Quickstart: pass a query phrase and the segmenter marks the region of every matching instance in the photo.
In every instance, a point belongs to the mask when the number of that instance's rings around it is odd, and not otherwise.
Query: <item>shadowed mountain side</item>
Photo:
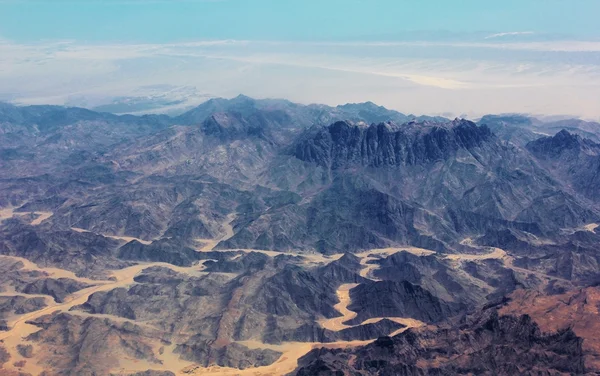
[[[358,313],[356,318],[350,321],[349,324],[356,324],[375,317],[407,317],[430,323],[438,322],[455,315],[465,307],[451,302],[447,302],[435,297],[430,292],[408,282],[379,281],[361,285],[349,291],[352,304],[347,308]]]
[[[79,233],[72,231],[59,231],[46,227],[38,227],[25,224],[17,220],[6,220],[0,226],[0,253],[4,255],[23,257],[41,266],[51,266],[58,267],[73,271],[80,276],[89,276],[97,278],[104,278],[106,269],[119,269],[131,265],[125,261],[119,260],[113,256],[119,244],[117,241],[89,233]]]
[[[163,239],[152,242],[149,246],[134,240],[119,248],[117,257],[124,260],[163,262],[179,266],[191,266],[199,260],[204,259],[206,255],[187,247],[177,240],[167,239]]]
[[[372,275],[381,280],[400,282],[405,281],[428,290],[435,296],[448,302],[460,303],[465,306],[481,306],[521,287],[532,289],[537,289],[544,285],[539,281],[533,280],[518,274],[513,270],[506,267],[503,260],[491,258],[487,259],[457,262],[436,255],[424,256],[420,257],[407,252],[399,252],[383,259],[374,261],[377,266]]]
[[[296,329],[295,331],[285,334],[280,341],[287,342],[297,341],[300,342],[310,342],[327,343],[345,341],[358,341],[371,340],[394,332],[406,326],[388,319],[383,319],[374,323],[359,325],[336,331],[324,329],[319,325],[305,325]]]
[[[578,193],[587,198],[597,203],[600,198],[600,144],[594,142],[578,135],[572,134],[564,129],[552,137],[544,137],[532,142],[528,143],[527,147],[538,160],[558,179],[565,182]]]

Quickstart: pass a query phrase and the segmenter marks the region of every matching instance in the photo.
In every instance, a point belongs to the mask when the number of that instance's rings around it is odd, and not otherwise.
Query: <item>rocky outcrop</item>
[[[23,286],[18,289],[21,292],[27,294],[40,294],[52,296],[57,303],[62,303],[67,296],[82,289],[90,287],[91,285],[73,280],[68,278],[61,278],[57,279],[47,278],[42,278]]]
[[[373,275],[381,280],[402,282],[406,281],[425,289],[438,298],[450,302],[458,303],[467,306],[482,306],[520,287],[536,289],[542,284],[519,275],[504,265],[503,261],[495,258],[467,261],[463,263],[455,263],[451,260],[438,255],[418,256],[405,251],[401,251],[375,262],[380,266],[374,270]],[[491,250],[476,250],[485,253],[494,252]]]
[[[149,245],[141,243],[135,240],[131,241],[118,249],[118,258],[125,260],[150,262],[149,261],[170,263],[171,264],[181,266],[190,266],[202,258],[201,254],[179,242],[171,239],[162,239],[153,242]]]
[[[300,251],[310,249],[323,253],[340,253],[375,248],[383,248],[396,244],[409,244],[439,251],[448,250],[448,245],[438,239],[453,237],[453,231],[443,223],[442,219],[382,189],[378,183],[366,177],[353,174],[341,175],[304,205],[288,205],[251,219],[240,225],[234,236],[218,245],[219,249],[240,248],[249,244],[254,248],[261,249],[286,250]],[[416,227],[436,227],[440,232],[436,237],[423,234]],[[277,226],[270,225],[277,221]]]
[[[401,126],[388,123],[368,126],[359,126],[346,122],[337,122],[308,136],[294,146],[294,154],[298,159],[308,162],[312,162],[326,168],[338,169],[355,165],[377,167],[387,167],[423,164],[446,159],[453,155],[460,149],[470,150],[479,146],[493,137],[489,129],[464,120],[457,120],[447,125],[425,123],[421,124],[411,123]]]
[[[345,253],[340,259],[331,262],[316,271],[321,279],[335,283],[362,283],[368,280],[359,274],[364,267],[360,262],[359,258],[349,253]]]
[[[33,346],[31,345],[24,345],[20,344],[18,345],[17,346],[17,350],[22,357],[27,358],[32,358],[34,354],[33,353]]]
[[[182,330],[197,333],[194,342],[202,346],[188,343],[189,347],[200,348],[205,344],[215,342],[219,344],[260,338],[266,343],[278,344],[286,341],[309,342],[320,340],[324,342],[362,340],[371,339],[400,329],[403,325],[387,320],[337,331],[324,330],[318,323],[319,317],[332,318],[340,315],[333,306],[338,302],[336,292],[340,284],[352,281],[367,281],[358,274],[360,269],[355,256],[349,255],[324,266],[305,268],[304,258],[282,255],[273,258],[260,253],[254,252],[235,256],[235,259],[211,264],[216,269],[211,274],[195,277],[179,273],[160,267],[147,268],[135,278],[136,285],[92,294],[86,303],[72,309],[92,314],[106,314],[146,323],[169,333],[177,333]],[[204,361],[216,360],[205,353]]]
[[[527,145],[528,150],[540,157],[550,158],[555,159],[566,153],[584,153],[590,155],[598,155],[600,152],[600,145],[588,139],[583,138],[576,134],[572,134],[566,130],[563,129],[555,135],[551,137],[543,137],[529,143]]]
[[[0,346],[0,366],[4,364],[10,360],[10,355],[3,346]]]
[[[214,346],[211,341],[196,338],[192,338],[187,342],[176,347],[175,352],[181,355],[183,359],[188,360],[205,367],[212,365],[242,369],[253,367],[267,366],[275,362],[281,355],[281,353],[268,349],[250,349],[242,345],[236,343],[232,343],[224,346]]]
[[[590,122],[579,119],[566,119],[551,121],[547,119],[541,120],[531,117],[523,115],[511,114],[505,115],[484,115],[478,122],[478,124],[487,126],[501,139],[515,144],[520,146],[524,146],[528,143],[539,139],[541,135],[552,135],[562,130],[566,130],[571,133],[590,139],[596,142],[600,142],[600,128],[598,122]]]
[[[463,307],[459,304],[441,300],[419,286],[406,281],[399,282],[389,281],[380,281],[362,284],[350,291],[351,303],[348,308],[357,313],[357,317],[348,322],[355,325],[371,318],[386,317],[407,317],[430,323],[440,322],[461,312]]]
[[[36,311],[41,309],[47,306],[45,299],[41,297],[28,298],[24,296],[0,296],[0,318],[15,315],[21,315],[27,313]]]

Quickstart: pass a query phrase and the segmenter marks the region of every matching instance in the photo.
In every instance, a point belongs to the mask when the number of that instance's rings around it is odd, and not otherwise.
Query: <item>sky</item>
[[[256,97],[280,97],[303,103],[341,104],[348,102],[371,101],[409,113],[479,116],[483,114],[512,112],[552,115],[571,115],[600,120],[600,1],[596,0],[418,0],[4,0],[0,0],[0,99],[20,104],[38,104],[42,103],[93,106],[122,100],[129,97],[179,99],[187,106],[212,96],[234,96],[240,93]]]

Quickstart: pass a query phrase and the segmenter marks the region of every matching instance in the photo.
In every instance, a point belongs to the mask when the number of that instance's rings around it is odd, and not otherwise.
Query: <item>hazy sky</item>
[[[596,0],[454,0],[169,0],[0,0],[0,98],[18,103],[101,104],[120,96],[189,96],[199,100],[207,95],[233,96],[239,93],[260,97],[283,97],[304,103],[317,102],[332,104],[370,100],[405,112],[438,114],[442,113],[478,115],[491,112],[524,112],[540,114],[571,114],[600,119],[600,1]]]

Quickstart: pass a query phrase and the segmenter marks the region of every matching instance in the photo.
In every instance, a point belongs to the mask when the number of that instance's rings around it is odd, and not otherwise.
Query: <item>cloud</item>
[[[322,102],[332,104],[344,102],[370,100],[408,112],[421,113],[436,113],[452,111],[474,115],[489,112],[530,112],[554,114],[570,113],[596,117],[600,116],[600,108],[594,103],[600,92],[600,43],[581,41],[571,42],[557,41],[517,43],[427,42],[414,41],[394,42],[299,42],[232,40],[202,40],[182,43],[148,44],[84,44],[74,41],[62,41],[21,44],[8,41],[0,44],[0,98],[12,98],[21,103],[44,103],[63,104],[71,98],[92,98],[100,102],[123,96],[142,96],[147,87],[160,85],[195,86],[201,92],[222,96],[240,93],[257,96],[283,97],[302,102]]]
[[[503,32],[490,35],[485,37],[485,39],[489,39],[498,38],[506,36],[511,36],[526,35],[530,35],[535,34],[534,32],[530,31],[522,31],[518,32]]]
[[[570,52],[600,52],[600,41],[566,40],[552,40],[550,41],[520,42],[507,43],[491,42],[484,43],[478,42],[460,42],[428,41],[361,41],[339,42],[335,41],[327,42],[263,42],[275,45],[281,45],[293,43],[299,45],[353,47],[444,47],[474,49],[488,49],[551,52],[553,51],[557,52],[561,51]],[[490,39],[489,36],[483,39]]]

